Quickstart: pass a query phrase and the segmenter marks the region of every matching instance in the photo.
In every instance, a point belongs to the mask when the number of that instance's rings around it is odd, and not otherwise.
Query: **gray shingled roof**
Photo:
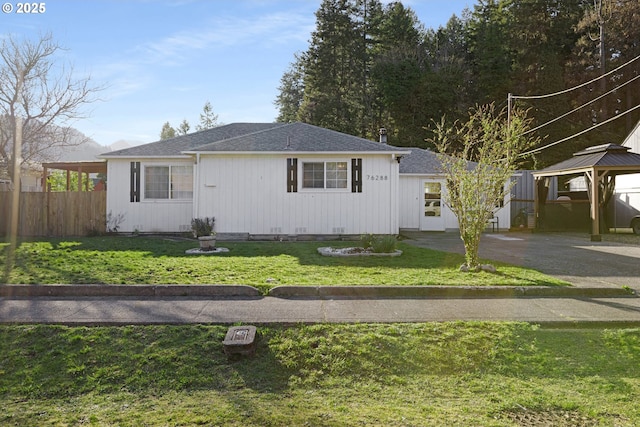
[[[198,152],[391,152],[396,153],[404,150],[392,146],[308,124],[298,122],[275,127],[198,147],[191,151]]]
[[[225,125],[210,129],[172,138],[112,152],[103,153],[100,157],[149,157],[147,156],[169,157],[180,156],[182,152],[195,150],[199,147],[239,136],[249,134],[271,128],[285,126],[283,123],[232,123],[234,124]]]
[[[108,153],[104,153],[100,157],[108,158],[119,157],[169,157],[180,156],[185,153],[206,152],[378,152],[399,153],[406,150],[331,130],[299,122],[290,124],[278,123],[236,123],[211,129]]]
[[[411,153],[403,156],[400,162],[400,174],[437,174],[442,173],[442,165],[437,153],[430,150],[418,148],[407,148]],[[467,165],[468,169],[472,169],[476,167],[477,163],[475,162],[468,162]]]
[[[419,148],[408,148],[411,154],[403,156],[400,162],[400,174],[420,174],[439,173],[441,169],[441,163],[436,154],[432,151]]]

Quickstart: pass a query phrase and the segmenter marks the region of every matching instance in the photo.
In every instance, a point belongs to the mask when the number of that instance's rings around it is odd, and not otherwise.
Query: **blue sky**
[[[149,142],[157,140],[163,123],[169,121],[174,127],[186,118],[194,129],[205,101],[210,101],[221,122],[273,122],[278,112],[273,102],[277,95],[280,78],[294,58],[294,54],[307,49],[311,33],[315,27],[315,13],[322,0],[97,0],[91,1],[52,0],[45,2],[46,11],[41,14],[16,14],[17,2],[9,1],[14,7],[13,13],[0,13],[0,38],[9,33],[19,37],[37,38],[39,34],[50,31],[58,43],[65,48],[60,57],[74,65],[74,71],[80,75],[90,75],[94,84],[107,87],[100,94],[101,100],[88,106],[89,118],[78,120],[73,126],[104,146],[119,140]],[[412,8],[426,27],[435,28],[446,23],[453,14],[460,16],[464,8],[473,6],[475,0],[407,0],[402,3]]]

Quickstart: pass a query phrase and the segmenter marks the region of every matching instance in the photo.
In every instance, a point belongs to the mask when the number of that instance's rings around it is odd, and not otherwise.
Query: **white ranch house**
[[[193,217],[216,217],[215,231],[223,235],[256,236],[359,235],[364,233],[383,234],[398,234],[401,229],[444,231],[457,228],[457,220],[441,200],[445,187],[435,154],[424,149],[395,147],[303,123],[236,123],[101,155],[107,162],[107,213],[124,217],[118,229],[123,232],[188,232]],[[497,213],[501,230],[509,227],[509,213],[507,206]]]

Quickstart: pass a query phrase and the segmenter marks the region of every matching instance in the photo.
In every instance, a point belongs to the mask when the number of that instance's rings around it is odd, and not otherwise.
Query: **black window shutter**
[[[287,192],[297,192],[298,178],[297,158],[287,158]]]
[[[131,171],[130,178],[131,176],[130,187],[130,202],[140,202],[140,179],[141,169],[140,162],[131,162]]]
[[[351,161],[351,191],[355,193],[362,193],[362,158],[352,158]]]

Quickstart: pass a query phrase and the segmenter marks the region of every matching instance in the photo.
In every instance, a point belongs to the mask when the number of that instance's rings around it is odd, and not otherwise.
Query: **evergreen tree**
[[[176,134],[179,135],[184,135],[188,134],[190,129],[190,125],[186,119],[183,119],[183,120],[179,126],[176,130]]]
[[[176,136],[176,130],[172,127],[168,121],[163,124],[163,126],[160,135],[160,139],[163,140],[173,138]]]
[[[469,54],[469,58],[473,79],[469,84],[473,91],[473,97],[475,101],[481,104],[496,102],[504,102],[507,94],[512,86],[512,76],[511,72],[514,60],[514,54],[509,44],[509,40],[512,36],[508,31],[507,24],[511,18],[510,7],[511,0],[482,0],[475,6],[467,25]]]
[[[572,1],[550,0],[477,0],[472,10],[464,10],[461,17],[453,16],[444,28],[425,30],[411,9],[396,1],[382,6],[379,0],[324,0],[316,14],[316,27],[307,50],[298,56],[282,77],[276,104],[279,108],[278,121],[302,121],[374,140],[378,127],[387,127],[390,144],[430,147],[425,140],[435,136],[423,127],[444,115],[450,120],[465,119],[470,106],[494,102],[506,107],[508,93],[521,96],[541,95],[564,90],[601,75],[600,56],[604,58],[607,71],[640,55],[640,1],[582,0]],[[608,90],[617,89],[606,100],[537,129],[534,135],[545,143],[562,139],[640,104],[640,80],[625,84],[640,74],[640,62],[632,64],[609,77],[606,83]],[[536,159],[538,168],[563,159],[587,145],[620,140],[635,126],[640,115],[638,111],[582,137],[543,151]],[[542,99],[519,99],[513,105],[525,109],[530,108],[533,127],[542,125],[591,100],[603,91],[599,82],[580,91]],[[601,4],[608,8],[603,33],[599,31],[603,24],[602,15],[593,12]],[[602,55],[600,39],[605,40],[606,48]]]
[[[424,132],[425,108],[429,107],[427,100],[427,92],[424,84],[425,76],[430,70],[423,46],[423,30],[414,12],[400,3],[391,3],[386,8],[379,22],[378,43],[372,49],[374,54],[371,77],[375,99],[374,106],[377,116],[374,120],[383,125],[387,129],[391,142],[395,145],[421,146],[424,142]]]
[[[304,79],[303,62],[298,54],[296,54],[294,63],[290,65],[288,70],[284,73],[280,81],[280,86],[278,87],[279,93],[274,103],[279,109],[279,113],[276,122],[290,123],[298,121],[300,108],[304,97]]]
[[[363,65],[360,52],[360,38],[353,17],[356,12],[355,3],[350,0],[324,0],[316,14],[316,30],[312,33],[311,44],[308,50],[302,57],[304,64],[304,83],[305,91],[299,114],[301,121],[357,135],[359,126],[355,123],[362,115],[363,106],[359,95],[361,79],[356,74],[362,72]]]
[[[578,38],[574,30],[583,12],[577,2],[563,2],[555,0],[534,0],[525,2],[514,2],[509,12],[511,16],[506,29],[513,35],[510,41],[510,49],[514,55],[511,92],[520,96],[537,95],[559,92],[566,88],[566,72],[565,65]],[[530,100],[518,100],[512,104],[525,108],[532,108],[535,118],[533,126],[541,125],[549,122],[570,110],[571,102],[576,93],[570,93],[562,96]],[[572,122],[573,118],[568,118],[543,127],[535,134],[541,138],[557,140],[573,133],[575,128]],[[561,151],[567,151],[563,154],[555,150],[547,150],[537,155],[535,167],[547,166],[562,160],[578,150],[571,148],[568,143]],[[527,166],[534,167],[533,162]]]
[[[218,121],[218,115],[214,113],[210,102],[208,100],[203,107],[203,111],[200,115],[200,123],[196,127],[196,131],[200,131],[210,129],[222,125]]]

